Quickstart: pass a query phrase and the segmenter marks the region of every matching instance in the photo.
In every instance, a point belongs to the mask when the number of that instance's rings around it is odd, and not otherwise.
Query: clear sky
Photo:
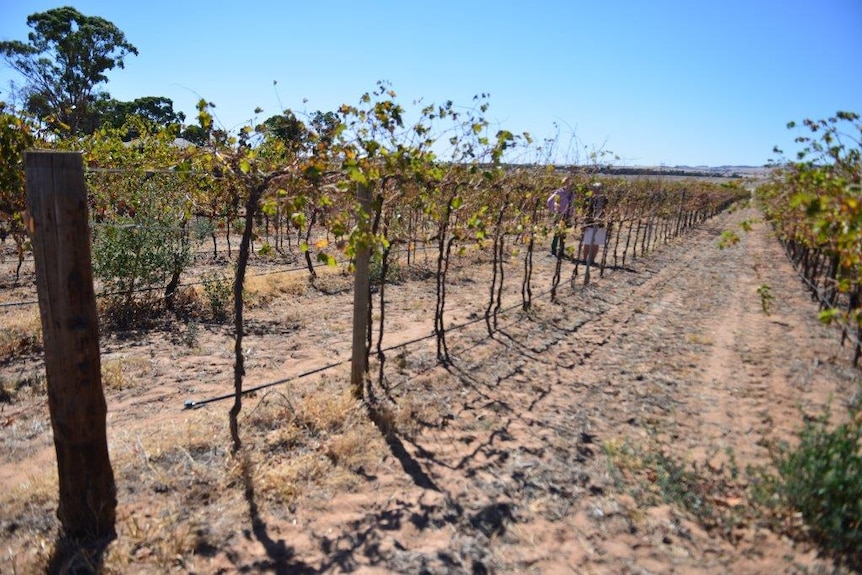
[[[862,0],[537,0],[530,2],[515,0],[350,0],[147,1],[105,0],[0,0],[0,40],[27,39],[26,15],[65,5],[112,21],[141,52],[128,58],[126,68],[112,71],[106,89],[118,100],[165,95],[192,120],[199,96],[215,103],[218,121],[230,130],[253,118],[256,106],[265,109],[258,121],[289,107],[297,113],[334,110],[343,103],[354,104],[381,79],[390,82],[403,106],[413,102],[471,104],[474,94],[490,93],[489,120],[514,133],[529,132],[537,141],[556,137],[563,160],[575,160],[588,150],[603,149],[618,155],[617,165],[762,165],[778,158],[772,151],[775,144],[791,154],[796,133],[785,128],[788,121],[825,118],[840,110],[862,112]],[[4,97],[14,73],[5,63],[0,64],[0,100]]]

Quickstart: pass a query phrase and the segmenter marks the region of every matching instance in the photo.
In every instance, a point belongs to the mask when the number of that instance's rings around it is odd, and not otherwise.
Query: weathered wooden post
[[[366,348],[366,342],[369,318],[370,292],[369,268],[370,252],[367,235],[369,225],[371,193],[368,185],[358,185],[358,198],[361,212],[357,217],[357,222],[360,227],[362,240],[356,249],[354,265],[355,270],[353,323],[351,378],[351,387],[353,396],[359,399],[364,398],[364,385],[368,367]]]
[[[57,513],[65,536],[77,539],[96,539],[115,536],[116,489],[109,457],[106,434],[106,403],[101,382],[98,323],[92,275],[87,193],[84,180],[82,156],[76,152],[39,152],[25,153],[26,197],[29,214],[27,225],[33,248],[44,346],[49,408],[57,458],[59,485],[59,504]]]

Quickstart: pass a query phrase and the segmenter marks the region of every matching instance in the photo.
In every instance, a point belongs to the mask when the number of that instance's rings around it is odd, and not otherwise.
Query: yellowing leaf
[[[324,238],[325,239],[318,240],[314,245],[317,250],[321,250],[326,248],[329,244],[328,240]]]

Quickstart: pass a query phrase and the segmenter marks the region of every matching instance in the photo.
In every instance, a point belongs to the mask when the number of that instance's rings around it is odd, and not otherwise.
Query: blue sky
[[[420,99],[427,104],[449,100],[468,106],[475,94],[490,93],[489,120],[514,133],[529,132],[537,141],[555,137],[561,160],[575,161],[598,148],[618,155],[617,165],[761,165],[778,157],[771,151],[776,144],[791,154],[796,133],[785,128],[788,121],[825,118],[840,110],[862,111],[862,0],[740,0],[564,1],[414,0],[318,1],[258,0],[243,2],[76,0],[60,1],[0,0],[0,40],[27,39],[26,15],[67,4],[88,15],[105,17],[119,27],[141,54],[128,58],[126,68],[112,71],[106,89],[118,100],[147,96],[171,97],[175,108],[194,118],[194,105],[200,96],[216,104],[215,114],[225,128],[234,128],[253,118],[256,106],[265,109],[258,121],[287,107],[298,113],[333,110],[343,103],[354,104],[381,79],[390,82],[403,106]],[[15,75],[4,63],[0,65],[0,100]]]

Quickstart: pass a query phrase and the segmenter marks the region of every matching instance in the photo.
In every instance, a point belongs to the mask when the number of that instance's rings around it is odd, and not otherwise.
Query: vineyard
[[[858,364],[862,350],[862,238],[862,148],[862,125],[857,114],[844,112],[826,120],[806,120],[804,125],[812,135],[798,137],[798,141],[806,145],[796,162],[777,172],[771,185],[764,186],[760,194],[765,216],[775,223],[778,234],[795,266],[799,269],[820,308],[822,321],[840,323],[842,331],[842,342],[849,340],[855,347],[854,364]]]
[[[46,401],[74,402],[53,392],[38,305],[47,295],[36,292],[40,232],[55,233],[23,195],[25,170],[4,172],[2,310],[3,485],[9,487],[0,528],[8,540],[30,543],[2,550],[14,570],[102,563],[111,572],[348,571],[363,567],[402,572],[511,572],[578,564],[617,571],[628,561],[753,568],[777,559],[762,550],[767,541],[791,556],[800,572],[820,561],[792,511],[761,511],[749,489],[760,483],[740,465],[761,465],[794,430],[796,404],[812,419],[827,409],[830,396],[857,403],[862,239],[858,148],[817,147],[831,159],[788,164],[754,193],[737,182],[611,177],[596,156],[587,166],[544,166],[526,135],[490,131],[481,97],[472,107],[427,106],[412,123],[392,92],[383,87],[351,106],[270,132],[249,127],[232,136],[215,129],[206,102],[199,106],[199,125],[209,144],[188,145],[168,130],[104,130],[75,141],[45,139],[8,117],[21,167],[25,148],[77,158],[89,232],[109,441],[116,484],[116,544],[72,552],[54,543],[57,482]],[[769,223],[820,305],[805,309],[769,239]],[[573,192],[568,218],[556,217],[547,199],[561,187]],[[597,253],[583,247],[587,227],[605,231]],[[733,408],[733,377],[752,385]],[[607,536],[629,531],[628,556]],[[748,430],[733,430],[732,411],[745,419]],[[811,129],[828,132],[849,114]],[[744,445],[749,432],[762,434],[756,446]],[[28,199],[35,187],[27,164]]]

